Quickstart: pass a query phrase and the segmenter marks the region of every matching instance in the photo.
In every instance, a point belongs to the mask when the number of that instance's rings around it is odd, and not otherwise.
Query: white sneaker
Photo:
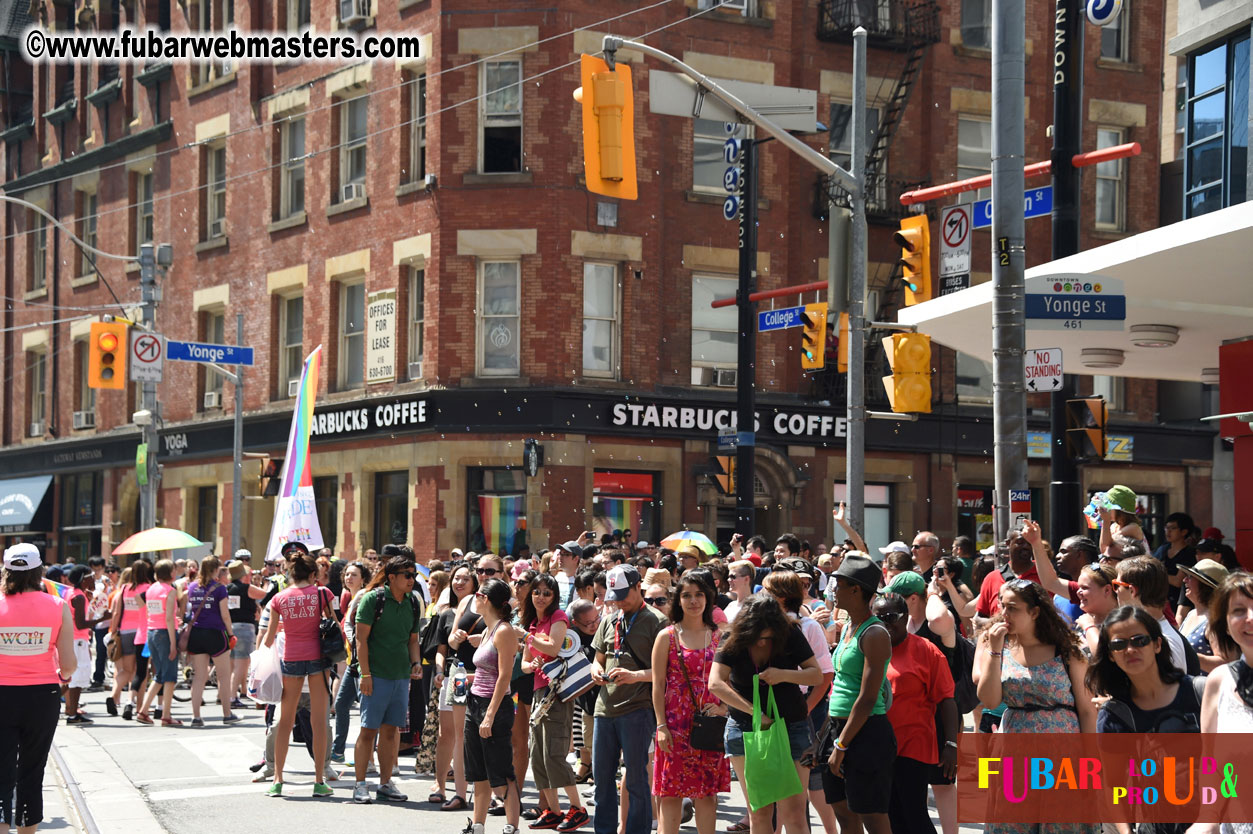
[[[380,784],[377,790],[377,798],[398,802],[404,802],[408,799],[407,795],[399,791],[392,780],[388,780],[387,782]]]
[[[368,784],[364,782],[356,782],[353,793],[353,802],[359,804],[370,804],[373,800],[369,792]]]

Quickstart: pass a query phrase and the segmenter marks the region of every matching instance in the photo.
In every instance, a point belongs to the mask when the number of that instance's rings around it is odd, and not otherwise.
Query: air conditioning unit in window
[[[342,201],[346,202],[359,199],[363,199],[366,196],[364,183],[347,183],[342,186]]]
[[[224,218],[217,218],[209,223],[208,234],[208,239],[212,240],[219,238],[224,237],[226,233],[226,224]]]
[[[713,384],[718,387],[736,387],[737,383],[737,369],[727,368],[719,368],[715,370]]]
[[[219,409],[222,407],[221,398],[221,392],[209,391],[204,393],[203,404],[204,410]]]
[[[28,437],[42,437],[44,434],[44,423],[41,421],[32,421],[28,427]]]
[[[293,379],[288,381],[287,391],[287,395],[289,398],[296,397],[299,391],[300,381],[299,379]]]
[[[370,16],[371,6],[370,0],[340,0],[339,13],[341,23],[347,25],[364,22]]]
[[[422,378],[422,365],[421,361],[417,361],[408,363],[408,378],[410,381],[419,380]]]
[[[94,428],[95,424],[95,411],[75,411],[73,414],[73,429],[78,430]]]

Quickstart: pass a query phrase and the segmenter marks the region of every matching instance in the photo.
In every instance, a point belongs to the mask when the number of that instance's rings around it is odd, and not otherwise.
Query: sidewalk
[[[69,828],[83,834],[162,834],[166,830],[158,822],[141,793],[125,775],[107,751],[87,732],[76,731],[62,726],[58,730],[45,774],[45,824],[54,819],[65,819]]]

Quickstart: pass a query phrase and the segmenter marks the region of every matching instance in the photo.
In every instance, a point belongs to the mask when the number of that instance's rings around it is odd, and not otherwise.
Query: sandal
[[[737,834],[744,832],[748,832],[750,828],[748,821],[744,819],[742,819],[730,825],[727,829],[728,832],[737,832]]]
[[[468,809],[469,806],[465,798],[459,795],[454,795],[453,797],[442,804],[441,809],[445,811],[459,811]]]
[[[135,713],[135,720],[139,723],[147,725],[152,725],[154,722],[149,713],[144,711],[139,711]]]
[[[172,718],[161,718],[161,725],[164,727],[183,727],[185,723],[178,719]]]
[[[438,792],[433,792],[428,797],[427,802],[431,804],[443,804],[445,801],[445,794]]]
[[[594,782],[591,768],[581,763],[579,769],[576,773],[575,784],[586,784]]]

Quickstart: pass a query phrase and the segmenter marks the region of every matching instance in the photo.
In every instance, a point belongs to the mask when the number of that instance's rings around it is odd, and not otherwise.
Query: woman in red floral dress
[[[707,692],[707,680],[718,642],[718,632],[713,620],[716,592],[712,586],[689,574],[680,578],[674,588],[670,608],[671,625],[659,634],[652,652],[652,669],[665,671],[664,686],[652,686],[653,705],[657,720],[656,743],[652,791],[658,802],[659,816],[658,834],[678,834],[684,797],[692,798],[695,809],[695,820],[699,834],[714,834],[717,793],[730,791],[730,768],[722,750],[708,751],[692,749],[689,742],[694,713],[698,710],[709,715],[726,716],[727,708]]]

